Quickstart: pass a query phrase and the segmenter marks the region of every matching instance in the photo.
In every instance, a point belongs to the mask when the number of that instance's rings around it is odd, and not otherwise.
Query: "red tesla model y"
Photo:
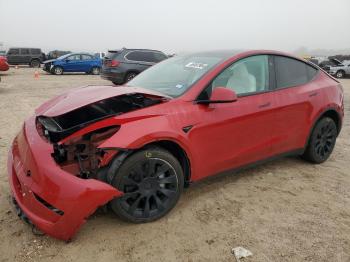
[[[313,64],[287,54],[273,51],[251,51],[236,53],[232,51],[217,51],[175,56],[148,69],[123,86],[86,86],[71,90],[45,103],[36,110],[34,115],[26,120],[21,130],[14,140],[8,159],[8,172],[14,202],[20,216],[51,236],[69,241],[88,216],[100,206],[106,205],[124,220],[137,223],[153,221],[167,214],[176,204],[184,187],[195,181],[226,171],[237,169],[278,156],[297,155],[313,163],[322,163],[330,156],[341,128],[344,113],[342,88],[339,82]]]

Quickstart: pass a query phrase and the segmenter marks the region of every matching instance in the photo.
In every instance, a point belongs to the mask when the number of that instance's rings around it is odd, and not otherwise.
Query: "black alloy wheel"
[[[167,151],[159,148],[153,148],[148,150],[144,150],[131,155],[119,169],[115,178],[112,182],[113,186],[124,192],[124,195],[111,201],[111,207],[115,213],[125,220],[136,223],[149,222],[157,219],[163,216],[175,206],[181,194],[184,182],[182,169],[179,163],[175,157]]]
[[[335,122],[329,117],[325,117],[320,120],[316,125],[311,135],[310,139],[309,144],[303,156],[305,159],[315,163],[321,163],[327,160],[332,152],[335,145],[338,132]]]

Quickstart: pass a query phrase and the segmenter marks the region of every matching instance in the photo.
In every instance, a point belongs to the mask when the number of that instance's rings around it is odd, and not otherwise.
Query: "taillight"
[[[117,60],[112,60],[110,65],[111,67],[115,67],[119,66],[120,62]]]

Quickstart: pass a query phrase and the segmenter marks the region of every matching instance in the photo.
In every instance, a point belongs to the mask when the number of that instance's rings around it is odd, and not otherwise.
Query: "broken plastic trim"
[[[83,128],[93,123],[104,119],[110,117],[118,115],[139,109],[160,103],[162,102],[162,99],[157,99],[148,97],[142,94],[137,93],[135,94],[131,94],[114,97],[112,97],[90,104],[60,115],[51,117],[43,115],[37,117],[37,122],[41,124],[42,133],[51,143],[55,143]]]

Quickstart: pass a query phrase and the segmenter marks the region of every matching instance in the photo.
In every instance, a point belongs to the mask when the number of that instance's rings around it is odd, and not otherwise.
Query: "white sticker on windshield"
[[[181,84],[177,84],[175,87],[179,89],[180,89],[184,86]]]
[[[195,62],[190,62],[184,66],[188,68],[202,69],[207,66],[209,65],[207,64]]]

